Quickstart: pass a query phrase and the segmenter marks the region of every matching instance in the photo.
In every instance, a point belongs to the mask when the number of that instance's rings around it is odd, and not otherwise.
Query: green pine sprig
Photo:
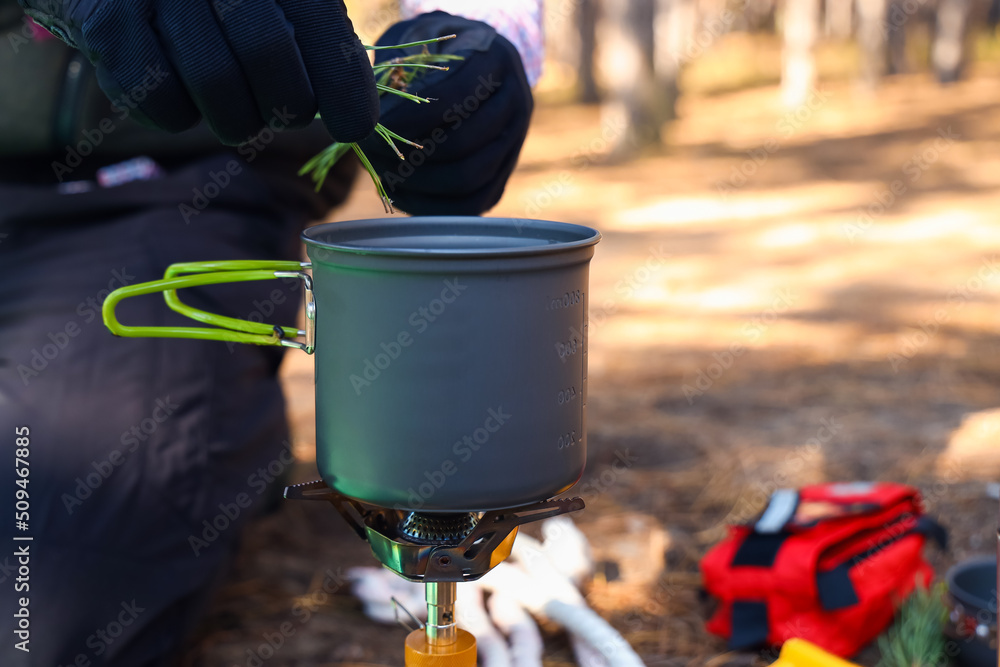
[[[446,61],[461,60],[461,56],[449,54],[430,54],[425,48],[423,53],[401,57],[373,65],[376,76],[376,88],[380,94],[394,94],[415,103],[426,103],[434,100],[409,93],[405,89],[420,69],[447,71],[448,67],[438,64]],[[342,156],[353,150],[373,182],[387,214],[394,213],[392,203],[379,176],[358,143],[335,142],[308,161],[299,171],[299,175],[309,175],[315,184],[317,191],[321,188],[331,169]],[[385,140],[393,151],[402,160],[406,159],[397,146],[395,140],[422,150],[423,146],[399,135],[378,123],[374,131]],[[436,38],[403,44],[387,46],[364,45],[367,50],[381,50],[425,45],[451,39],[457,36],[453,34]]]
[[[939,667],[947,663],[944,629],[948,610],[944,604],[945,584],[939,584],[929,589],[918,587],[902,605],[895,621],[877,640],[882,657],[877,667]]]

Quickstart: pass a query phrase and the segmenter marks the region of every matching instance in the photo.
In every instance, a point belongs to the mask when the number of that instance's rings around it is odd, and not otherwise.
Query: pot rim
[[[997,567],[997,556],[976,556],[965,560],[952,567],[946,574],[947,590],[953,598],[967,607],[984,611],[992,616],[992,624],[996,625],[996,598],[992,601],[982,597],[978,591],[973,591],[961,586],[957,580],[960,576],[972,570],[988,567],[990,574],[995,574]]]
[[[572,249],[593,246],[602,239],[601,233],[590,227],[573,223],[514,218],[492,218],[473,216],[415,216],[406,218],[376,218],[321,224],[307,228],[302,234],[303,241],[311,248],[360,255],[400,256],[438,258],[495,258],[560,253]],[[452,247],[375,245],[370,242],[381,238],[392,239],[400,236],[411,238],[438,236],[465,237],[471,241],[466,247]],[[335,241],[323,240],[320,235],[336,233],[338,237]],[[501,243],[504,238],[521,241],[507,245]],[[492,233],[505,231],[517,233]]]

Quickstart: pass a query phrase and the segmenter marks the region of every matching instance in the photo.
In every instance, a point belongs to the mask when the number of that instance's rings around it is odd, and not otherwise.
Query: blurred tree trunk
[[[591,104],[599,101],[599,95],[596,83],[594,68],[594,57],[596,49],[596,31],[598,11],[597,0],[578,0],[575,17],[579,38],[579,47],[577,67],[580,99],[583,103]]]
[[[883,57],[885,61],[885,73],[890,74],[897,74],[906,72],[908,68],[905,51],[905,27],[908,17],[904,5],[904,0],[888,0],[886,11],[886,18],[882,24],[882,36],[885,41],[884,47],[886,51]]]
[[[766,32],[770,33],[775,31],[775,16],[777,9],[777,4],[776,0],[745,0],[743,3],[743,17],[746,29],[751,32]]]
[[[611,98],[605,105],[605,133],[612,137],[611,159],[617,161],[635,158],[643,148],[659,146],[662,125],[675,117],[675,107],[678,94],[677,77],[680,66],[679,58],[670,63],[670,56],[657,58],[657,54],[670,52],[666,42],[675,31],[672,22],[681,18],[680,8],[692,0],[603,0],[607,36],[602,41],[601,59]]]
[[[970,4],[969,0],[940,0],[935,17],[935,26],[931,57],[932,66],[940,83],[950,83],[959,79],[964,62],[964,45],[968,27]]]
[[[889,25],[887,19],[888,4],[886,0],[858,0],[858,37],[861,53],[861,69],[862,81],[868,88],[874,88],[886,72],[887,62],[887,32]]]
[[[820,16],[820,0],[786,0],[783,22],[782,79],[782,101],[788,107],[797,107],[806,101],[816,82],[814,52],[819,30]]]
[[[840,40],[845,40],[849,38],[852,32],[853,24],[853,13],[854,5],[853,0],[826,0],[825,11],[824,31],[826,36]]]
[[[544,3],[543,15],[545,50],[545,75],[551,79],[557,87],[575,85],[578,74],[578,68],[581,49],[581,41],[576,19],[576,4],[564,0]]]
[[[700,54],[707,48],[695,42],[699,15],[699,0],[658,0],[656,15],[654,19],[654,74],[661,92],[664,109],[664,121],[673,120],[676,116],[676,105],[680,94],[679,79],[684,63]],[[721,16],[725,6],[725,0],[717,5],[719,9],[716,15]],[[704,32],[714,40],[720,35],[710,32]],[[714,24],[720,30],[724,29],[724,24],[718,22]]]

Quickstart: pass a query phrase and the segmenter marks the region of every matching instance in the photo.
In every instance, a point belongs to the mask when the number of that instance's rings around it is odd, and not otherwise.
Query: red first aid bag
[[[728,639],[731,650],[781,644],[791,637],[803,638],[837,655],[849,657],[878,635],[891,621],[899,604],[917,585],[928,586],[934,573],[922,554],[926,537],[931,536],[944,548],[947,535],[940,526],[924,514],[919,493],[914,487],[890,483],[835,483],[775,491],[759,519],[754,524],[730,526],[728,536],[706,554],[701,563],[705,590],[718,601],[718,607],[705,626],[710,632]]]

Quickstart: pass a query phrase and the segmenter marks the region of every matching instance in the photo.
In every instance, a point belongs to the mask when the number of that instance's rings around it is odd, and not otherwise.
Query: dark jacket
[[[202,123],[187,131],[175,134],[144,127],[130,117],[127,109],[114,106],[98,87],[94,69],[82,54],[57,39],[33,37],[33,27],[15,0],[0,0],[0,181],[21,180],[45,182],[91,178],[96,168],[141,155],[149,156],[165,167],[181,166],[199,158],[220,153],[232,153],[262,170],[294,175],[300,165],[329,144],[331,138],[318,120],[305,130],[264,135],[264,140],[234,148],[223,146]],[[76,162],[74,154],[87,157],[67,176],[54,164]]]

